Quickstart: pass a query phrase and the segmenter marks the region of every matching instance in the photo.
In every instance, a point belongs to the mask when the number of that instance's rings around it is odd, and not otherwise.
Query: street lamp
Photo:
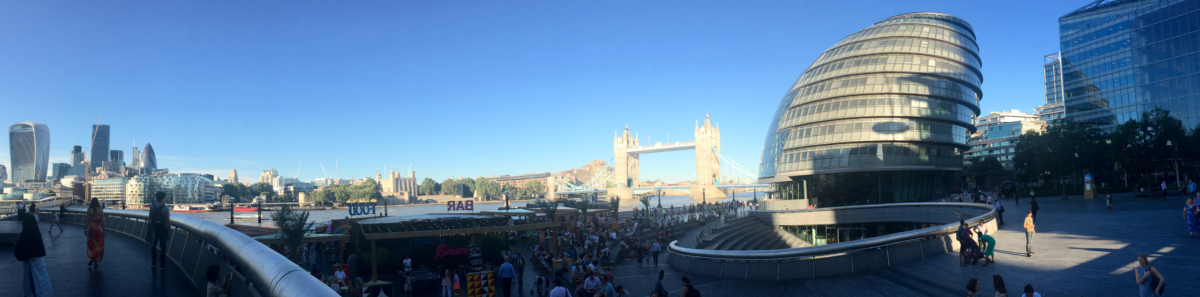
[[[504,190],[503,193],[504,193],[505,203],[505,208],[508,209],[509,207],[509,192],[508,190]]]

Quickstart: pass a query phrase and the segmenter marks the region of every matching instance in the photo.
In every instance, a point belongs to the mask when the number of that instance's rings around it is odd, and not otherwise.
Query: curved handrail
[[[171,226],[185,230],[217,248],[239,267],[252,284],[266,288],[266,296],[339,296],[337,293],[284,256],[240,232],[218,224],[195,217],[184,215],[171,215]],[[104,209],[105,215],[123,216],[149,220],[149,212],[142,210],[126,210]],[[86,209],[74,208],[67,211],[71,213],[86,213]]]
[[[953,233],[957,231],[958,223],[950,223],[943,225],[846,242],[824,245],[789,249],[736,251],[732,250],[709,250],[679,247],[676,240],[668,245],[668,251],[687,256],[749,260],[759,259],[763,260],[770,259],[805,257],[833,254],[874,247],[910,240]],[[976,222],[988,219],[996,213],[992,205],[977,203],[918,203],[923,205],[940,206],[963,206],[990,209],[984,214],[965,221]],[[774,211],[754,211],[758,212],[791,212],[825,210],[833,210],[851,208],[862,208],[899,206],[905,204],[882,204],[878,205],[837,207],[821,209]]]

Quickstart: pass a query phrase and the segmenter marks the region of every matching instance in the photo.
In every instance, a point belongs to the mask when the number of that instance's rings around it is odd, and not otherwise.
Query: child
[[[59,215],[58,213],[54,213],[53,215],[53,219],[51,223],[50,228],[48,228],[48,234],[51,234],[52,230],[53,227],[57,225],[60,230],[60,234],[61,232],[62,234],[63,230],[61,227]]]
[[[220,268],[216,265],[210,265],[206,272],[206,277],[208,281],[206,297],[218,297],[222,294],[228,294],[231,283],[231,276],[232,272],[227,272],[224,284],[218,286]]]

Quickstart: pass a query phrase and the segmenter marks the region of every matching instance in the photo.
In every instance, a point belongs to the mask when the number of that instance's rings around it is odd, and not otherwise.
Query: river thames
[[[418,215],[436,213],[475,214],[482,210],[494,210],[503,206],[504,201],[475,202],[473,211],[447,211],[446,204],[392,205],[387,207],[388,216]],[[324,224],[334,219],[341,219],[350,217],[348,209],[317,210],[310,211],[309,221]],[[275,211],[262,211],[263,221],[260,225],[256,219],[242,219],[252,217],[258,212],[237,212],[233,215],[241,218],[235,220],[236,224],[253,226],[276,227],[270,220],[271,214]],[[230,215],[228,211],[222,212],[201,212],[173,213],[177,215],[187,215],[201,218],[215,223],[226,224],[230,223]],[[686,196],[662,196],[661,201],[662,207],[680,206],[699,203],[700,199],[691,199]],[[635,207],[641,209],[643,206],[637,199],[622,199],[619,211],[632,211]],[[752,200],[755,195],[751,193],[737,193],[738,201]],[[513,207],[522,207],[528,203],[533,203],[532,200],[509,201]],[[376,214],[353,216],[358,217],[378,216],[384,214],[384,207],[380,206],[376,208]],[[725,198],[704,200],[710,202],[723,202],[732,200],[733,197]],[[655,197],[651,199],[651,206],[658,206],[659,198]],[[764,193],[758,192],[757,197],[762,198]]]

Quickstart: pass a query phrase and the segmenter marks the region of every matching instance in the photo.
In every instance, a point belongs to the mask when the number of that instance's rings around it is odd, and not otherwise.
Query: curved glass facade
[[[47,173],[49,164],[48,160],[50,143],[50,133],[48,128],[45,124],[33,122],[20,122],[9,127],[11,163],[12,169],[11,182],[18,184],[28,181],[41,182],[46,181]]]
[[[760,182],[775,182],[778,190],[802,188],[803,197],[792,195],[778,198],[820,198],[824,201],[859,201],[859,198],[884,202],[921,201],[949,186],[953,171],[962,171],[962,152],[969,148],[966,142],[968,136],[976,130],[970,120],[979,114],[978,102],[982,97],[982,65],[973,30],[966,21],[947,14],[922,12],[898,15],[879,22],[844,38],[822,54],[795,82],[781,101],[766,137],[760,172]],[[823,193],[822,188],[838,188],[830,181],[843,180],[849,173],[860,174],[855,178],[870,178],[874,187],[855,192],[861,197],[846,197],[839,192],[837,199],[823,199],[834,193]],[[804,188],[810,181],[822,186]]]

